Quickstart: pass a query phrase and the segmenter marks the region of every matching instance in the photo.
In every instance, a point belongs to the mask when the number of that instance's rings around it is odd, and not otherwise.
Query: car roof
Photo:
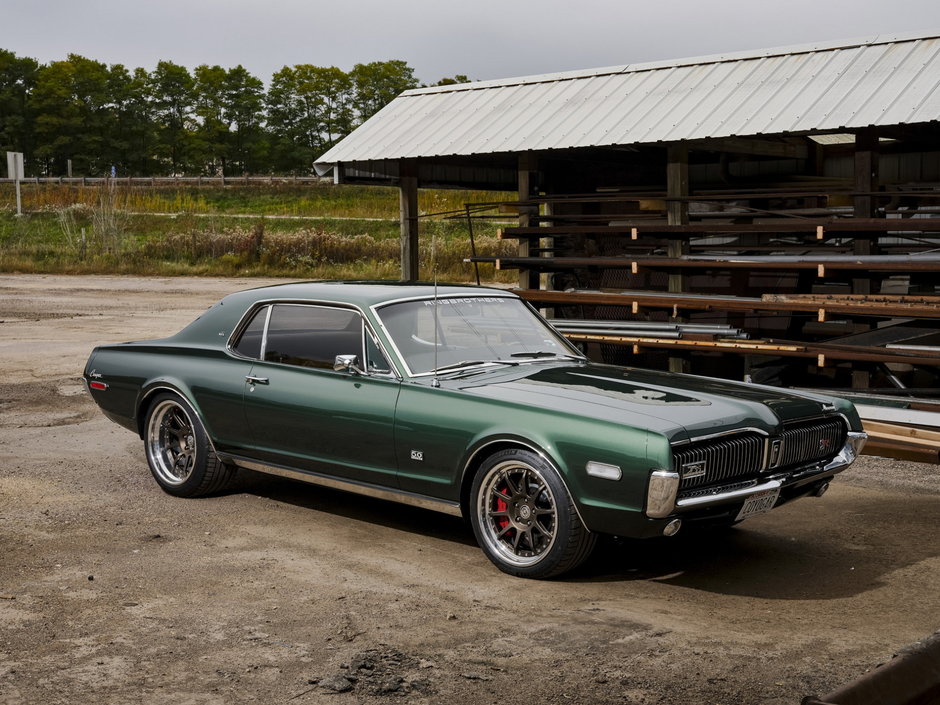
[[[259,301],[275,301],[341,303],[355,306],[366,312],[370,307],[398,300],[431,297],[436,294],[441,297],[464,296],[498,296],[517,299],[514,293],[504,290],[492,288],[449,284],[437,285],[425,283],[403,282],[321,281],[317,282],[295,282],[244,290],[228,295],[178,333],[166,339],[178,344],[183,343],[210,344],[214,347],[226,344],[230,335],[246,312]]]
[[[395,300],[436,296],[468,296],[493,295],[516,296],[510,292],[504,290],[484,287],[444,284],[436,286],[432,283],[415,282],[333,281],[314,281],[310,282],[289,283],[258,288],[232,294],[225,299],[237,299],[243,302],[264,300],[321,301],[348,303],[364,309],[376,305]]]

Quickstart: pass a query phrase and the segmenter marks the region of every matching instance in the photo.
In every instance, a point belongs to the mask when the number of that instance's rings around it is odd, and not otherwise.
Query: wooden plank
[[[940,272],[940,259],[918,262],[909,259],[897,260],[859,260],[848,255],[843,261],[817,260],[802,257],[786,259],[782,256],[763,259],[758,257],[738,258],[733,257],[702,259],[691,256],[682,258],[658,257],[520,257],[500,258],[502,268],[545,269],[563,269],[596,267],[608,269],[629,268],[635,272],[639,267],[651,269],[724,269],[816,270],[818,277],[825,277],[826,270],[837,271],[905,272]],[[472,261],[485,262],[493,258],[468,258]]]
[[[583,291],[519,290],[517,294],[529,301],[537,303],[631,306],[636,302],[640,308],[678,308],[688,310],[808,312],[817,314],[820,306],[812,301],[765,301],[761,299],[742,297],[683,294],[672,294],[665,292],[631,291],[604,292],[598,291]],[[914,317],[940,319],[940,308],[934,304],[919,304],[867,303],[859,301],[840,302],[835,300],[826,304],[826,309],[830,314],[859,315],[877,317]]]
[[[870,434],[876,434],[882,437],[890,437],[900,439],[909,439],[933,445],[940,448],[940,431],[936,431],[901,425],[867,420],[863,420],[863,427]]]
[[[831,235],[836,232],[843,236],[854,234],[859,236],[899,232],[903,233],[940,232],[940,217],[911,219],[864,219],[846,218],[833,220],[803,219],[777,223],[701,223],[681,224],[653,223],[640,221],[607,225],[560,225],[524,228],[506,228],[503,232],[503,238],[527,237],[534,234],[547,235],[576,235],[587,234],[605,236],[615,236],[630,235],[635,228],[640,236],[649,233],[676,235],[705,235],[741,233],[804,233],[816,235],[820,226],[824,227],[825,234]],[[727,218],[732,218],[735,214],[727,214]]]
[[[871,438],[863,448],[863,454],[894,458],[936,464],[940,461],[940,452],[931,448],[914,447],[905,442],[900,443],[886,439]]]
[[[792,293],[788,294],[762,294],[762,300],[770,302],[828,302],[832,301],[841,302],[863,301],[870,302],[906,304],[920,304],[940,306],[940,296],[921,296],[905,294],[829,294]]]
[[[870,362],[899,362],[935,366],[940,366],[940,357],[927,358],[923,357],[899,356],[890,352],[875,348],[860,348],[856,350],[846,350],[818,344],[799,345],[790,342],[760,341],[733,341],[727,340],[711,341],[635,336],[621,336],[579,333],[567,333],[566,338],[579,342],[596,342],[616,345],[650,347],[662,349],[677,349],[739,352],[746,354],[809,358],[814,358],[818,367],[824,367],[829,360],[861,361]]]

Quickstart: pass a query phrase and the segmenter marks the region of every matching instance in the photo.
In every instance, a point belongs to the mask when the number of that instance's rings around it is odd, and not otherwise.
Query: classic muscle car
[[[644,537],[675,534],[683,526],[731,524],[803,496],[822,496],[831,478],[854,461],[865,440],[857,414],[846,400],[751,384],[593,363],[512,292],[475,287],[330,282],[279,285],[231,294],[170,338],[99,346],[92,353],[83,374],[88,390],[107,417],[140,435],[151,472],[164,491],[184,498],[220,491],[239,467],[464,516],[487,557],[500,569],[517,577],[545,578],[573,569],[590,554],[598,534]]]

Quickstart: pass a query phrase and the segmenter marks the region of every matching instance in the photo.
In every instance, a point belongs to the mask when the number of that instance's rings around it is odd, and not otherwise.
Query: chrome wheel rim
[[[151,467],[160,480],[167,485],[176,486],[181,485],[189,479],[196,465],[197,457],[194,428],[189,414],[183,406],[172,400],[166,400],[159,403],[151,414],[147,432],[147,452]]]
[[[503,560],[515,566],[529,566],[541,561],[554,544],[557,527],[556,500],[542,473],[530,465],[517,461],[504,461],[491,468],[483,479],[477,501],[477,512],[483,540],[489,549]]]

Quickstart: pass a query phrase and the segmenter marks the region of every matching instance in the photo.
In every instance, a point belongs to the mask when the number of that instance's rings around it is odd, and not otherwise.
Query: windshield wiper
[[[511,353],[509,357],[518,358],[563,358],[577,360],[581,360],[583,358],[570,354],[562,353],[558,353],[550,351],[527,351],[525,352],[519,352]]]
[[[459,362],[441,366],[431,371],[434,373],[438,373],[446,371],[453,371],[469,367],[490,364],[498,364],[512,366],[520,364],[514,361],[498,360],[465,360]]]

